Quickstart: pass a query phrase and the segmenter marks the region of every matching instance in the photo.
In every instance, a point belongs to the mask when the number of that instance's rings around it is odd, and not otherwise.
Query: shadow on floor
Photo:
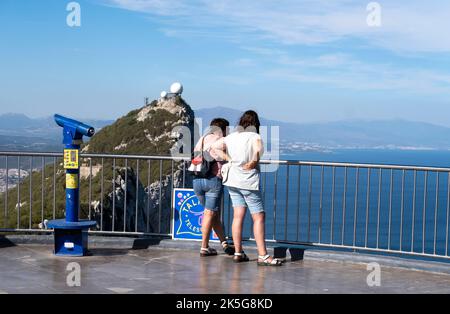
[[[108,248],[90,248],[88,251],[88,256],[96,256],[103,257],[114,256],[118,256],[127,255],[131,250],[132,249],[128,249]]]
[[[132,250],[148,249],[150,246],[159,245],[162,239],[160,238],[139,238],[134,240]]]
[[[147,249],[151,246],[155,246],[160,244],[161,240],[160,238],[139,238],[133,240],[131,247],[117,248],[112,247],[108,247],[108,244],[104,244],[104,246],[100,247],[94,247],[89,249],[90,255],[95,256],[110,256],[127,255],[130,251],[137,250],[143,250]]]
[[[16,246],[16,245],[3,235],[0,235],[0,248],[4,248]]]

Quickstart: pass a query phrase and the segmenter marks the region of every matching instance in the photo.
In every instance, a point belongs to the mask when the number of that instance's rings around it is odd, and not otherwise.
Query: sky
[[[266,118],[292,122],[321,122],[352,119],[376,120],[381,119],[399,119],[423,121],[450,127],[450,1],[393,0],[376,2],[351,0],[188,0],[78,0],[81,25],[70,27],[67,22],[69,0],[0,0],[0,114],[12,112],[38,117],[59,113],[75,117],[102,119],[115,119],[143,105],[145,96],[154,99],[173,82],[180,81],[184,86],[184,98],[194,109],[221,106],[243,110],[249,108],[255,109]]]

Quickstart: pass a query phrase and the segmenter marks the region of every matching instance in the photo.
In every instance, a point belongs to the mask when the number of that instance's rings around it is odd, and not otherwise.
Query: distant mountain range
[[[342,149],[433,149],[450,150],[450,128],[434,125],[429,123],[400,120],[352,120],[318,123],[290,123],[268,119],[261,116],[261,123],[265,126],[280,126],[280,141],[283,151],[292,151]],[[33,119],[21,114],[5,114],[0,116],[0,150],[61,150],[61,130],[56,125],[51,117]],[[196,118],[203,118],[203,128],[215,117],[223,117],[229,120],[232,126],[236,124],[242,112],[238,110],[222,107],[216,107],[195,110]],[[97,130],[111,124],[113,120],[100,120],[84,119],[83,122],[93,125]]]
[[[55,124],[53,117],[37,118],[30,118],[22,114],[9,113],[0,115],[0,150],[5,151],[59,151],[61,148],[62,133],[61,128]],[[100,129],[107,125],[111,124],[113,120],[100,120],[86,119],[82,121],[93,126],[97,129]]]
[[[23,114],[8,113],[6,114],[0,115],[0,135],[7,135],[26,136],[48,138],[53,138],[61,132],[60,127],[57,126],[52,116],[41,118],[30,118]],[[114,122],[114,120],[105,120],[83,119],[81,120],[85,123],[91,125],[98,129],[110,124]]]
[[[450,148],[450,128],[434,125],[429,123],[400,120],[349,120],[333,122],[315,123],[290,123],[267,119],[262,116],[261,124],[267,126],[280,126],[280,141],[285,149],[336,149],[340,148],[357,149],[436,149],[446,150]],[[218,116],[228,119],[233,126],[237,123],[242,111],[222,107],[195,110],[196,118],[203,118],[203,124],[207,124],[212,119]]]

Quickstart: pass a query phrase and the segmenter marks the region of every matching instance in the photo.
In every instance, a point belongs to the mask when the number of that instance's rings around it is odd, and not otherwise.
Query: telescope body
[[[63,138],[63,143],[67,145],[73,144],[74,141],[82,140],[83,136],[92,137],[95,132],[94,128],[83,123],[63,116],[55,114],[54,119],[57,124],[64,129]]]

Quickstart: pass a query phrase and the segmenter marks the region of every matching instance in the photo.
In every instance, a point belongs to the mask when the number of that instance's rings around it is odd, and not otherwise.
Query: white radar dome
[[[177,82],[176,82],[172,84],[170,88],[171,93],[179,95],[182,94],[183,90],[183,87],[181,83]]]
[[[162,91],[160,95],[161,98],[166,98],[167,96],[167,92],[166,91]]]

